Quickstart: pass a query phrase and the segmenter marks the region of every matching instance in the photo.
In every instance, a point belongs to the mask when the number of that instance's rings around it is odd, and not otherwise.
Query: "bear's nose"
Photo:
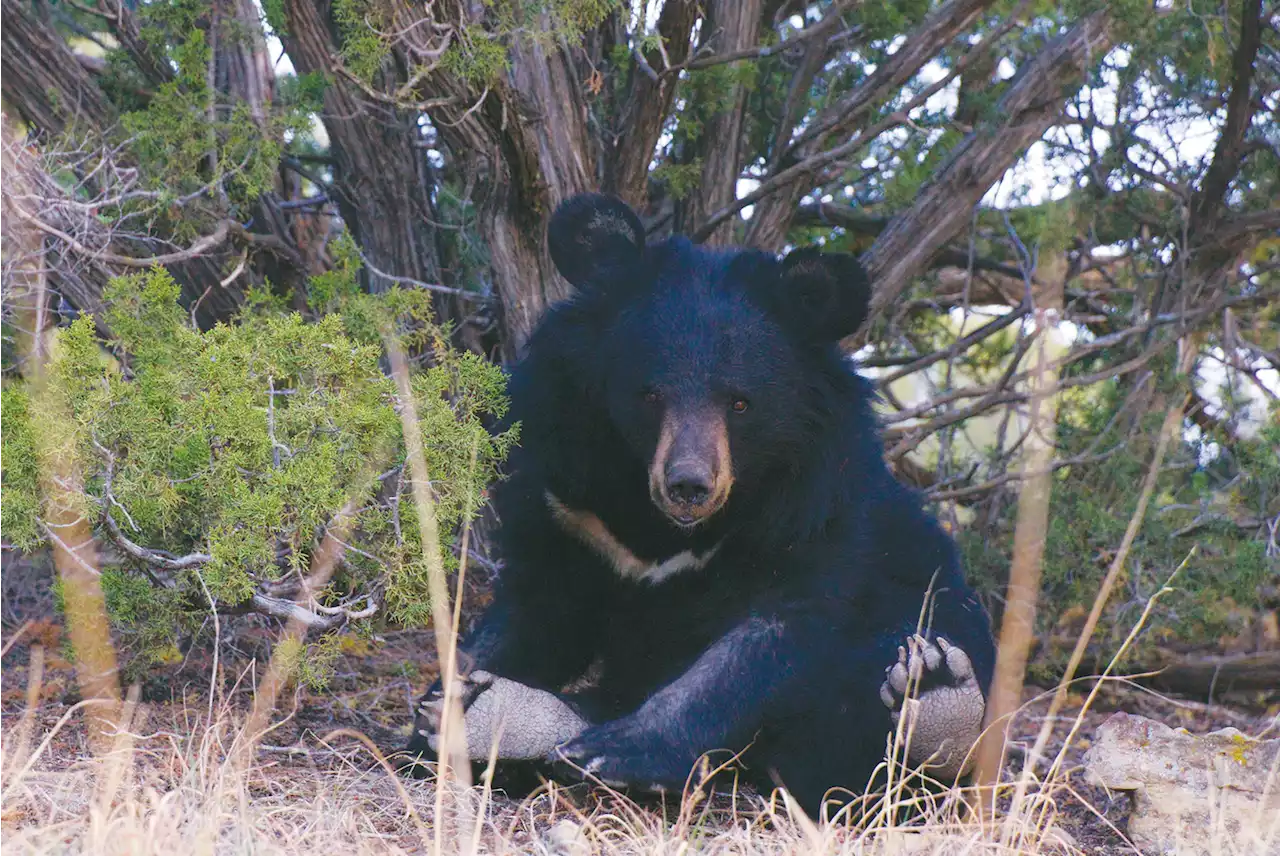
[[[666,491],[669,498],[679,504],[696,506],[704,504],[709,498],[711,491],[711,474],[705,467],[688,464],[677,464],[667,471]]]

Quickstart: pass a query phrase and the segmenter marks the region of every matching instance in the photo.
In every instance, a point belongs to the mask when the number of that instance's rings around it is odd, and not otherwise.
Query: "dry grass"
[[[352,731],[338,731],[286,747],[273,745],[271,731],[250,742],[244,710],[194,703],[156,708],[127,703],[110,751],[94,756],[84,726],[85,704],[68,707],[56,720],[39,722],[31,707],[5,728],[2,805],[4,854],[196,854],[549,853],[562,854],[701,853],[955,854],[1078,854],[1091,852],[1058,831],[1058,808],[1073,796],[1066,776],[1048,783],[1025,782],[1019,805],[1004,799],[1002,816],[984,825],[969,817],[960,792],[948,792],[909,821],[912,793],[899,786],[867,803],[868,819],[857,825],[846,815],[815,823],[788,806],[786,795],[717,795],[710,800],[689,796],[678,804],[641,806],[616,794],[549,788],[517,803],[480,785],[465,789],[389,775],[371,742]],[[1220,856],[1251,856],[1275,850],[1260,834],[1249,846]],[[258,746],[247,767],[237,761],[248,742]],[[29,688],[29,698],[39,699],[39,686]],[[28,671],[37,684],[40,669]]]
[[[5,853],[177,854],[182,853],[436,853],[436,823],[443,822],[443,851],[469,853],[674,853],[693,848],[709,853],[890,852],[951,853],[1040,852],[1034,841],[1005,850],[979,828],[962,826],[954,817],[954,805],[940,806],[929,823],[910,831],[885,815],[863,831],[836,820],[818,825],[788,811],[779,795],[771,803],[747,794],[708,802],[688,799],[665,817],[659,809],[643,808],[615,795],[584,799],[585,794],[545,791],[517,804],[480,786],[445,793],[443,816],[437,816],[435,784],[406,780],[385,773],[363,742],[335,734],[289,753],[262,750],[249,770],[236,770],[235,744],[244,739],[225,712],[212,725],[199,719],[157,730],[136,727],[105,757],[77,757],[75,752],[52,753],[50,738],[24,761],[20,747],[6,752],[3,803]],[[65,729],[80,711],[63,718]],[[43,737],[56,738],[56,726]]]

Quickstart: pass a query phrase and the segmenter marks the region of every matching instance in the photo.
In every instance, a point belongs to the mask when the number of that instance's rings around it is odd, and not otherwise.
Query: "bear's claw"
[[[419,701],[413,726],[415,735],[429,739],[434,738],[439,731],[444,709],[445,695],[442,682],[437,682]],[[455,696],[459,701],[463,714],[467,711],[482,692],[490,687],[495,679],[493,675],[482,670],[476,670],[466,674],[460,674],[455,677]]]

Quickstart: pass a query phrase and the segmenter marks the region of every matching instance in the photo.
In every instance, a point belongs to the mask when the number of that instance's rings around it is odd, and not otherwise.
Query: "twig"
[[[1000,316],[954,342],[949,346],[917,359],[886,375],[876,379],[877,386],[885,386],[907,375],[927,367],[939,361],[953,357],[1027,316],[1032,311],[1032,301],[1025,297],[1022,302],[1010,312]]]
[[[377,276],[399,284],[409,285],[426,290],[450,295],[479,302],[491,302],[488,296],[436,283],[428,283],[417,279],[390,274],[380,269],[370,261],[363,251],[357,248],[360,258],[369,271]]]
[[[251,600],[253,609],[264,614],[280,618],[303,625],[306,629],[324,631],[332,629],[344,623],[347,617],[344,612],[331,615],[321,615],[311,611],[294,601],[270,596],[259,592],[254,594]]]
[[[669,66],[662,71],[662,75],[676,74],[685,70],[697,70],[738,61],[763,59],[783,53],[796,47],[805,44],[819,36],[824,36],[834,28],[843,12],[855,3],[846,0],[835,5],[823,18],[804,29],[797,35],[771,45],[749,48],[718,54],[693,58],[683,63]],[[863,29],[859,24],[835,35],[840,38],[860,33]]]

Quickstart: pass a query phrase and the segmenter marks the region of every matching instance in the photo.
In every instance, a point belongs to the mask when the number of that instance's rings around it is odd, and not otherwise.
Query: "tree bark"
[[[221,25],[217,38],[218,50],[214,59],[215,90],[229,96],[232,104],[245,104],[257,123],[265,130],[271,103],[275,92],[275,75],[259,19],[259,14],[252,0],[214,0],[212,6]]]
[[[571,295],[571,287],[556,272],[545,246],[545,223],[556,206],[571,195],[598,187],[601,179],[595,136],[590,128],[582,69],[573,57],[574,48],[560,40],[544,48],[546,31],[537,38],[518,33],[509,49],[510,71],[481,90],[455,75],[435,72],[422,79],[421,94],[443,103],[431,113],[440,134],[465,175],[477,176],[478,229],[489,255],[495,288],[501,301],[505,356],[513,358],[520,354],[530,333],[550,305]],[[417,57],[439,54],[440,44],[431,41],[433,27],[422,23],[422,8],[406,3],[396,3],[392,26],[405,35],[399,47],[406,65],[413,68]],[[442,2],[432,9],[436,22],[478,22],[471,9]]]
[[[1262,0],[1246,0],[1242,5],[1239,39],[1233,57],[1231,86],[1226,101],[1226,117],[1214,151],[1213,160],[1191,205],[1191,232],[1204,233],[1212,229],[1221,213],[1222,205],[1230,183],[1238,173],[1244,156],[1244,138],[1249,129],[1255,109],[1255,101],[1252,90],[1257,55],[1261,45]]]
[[[1150,667],[1136,667],[1131,671],[1151,671],[1161,669],[1160,673],[1144,681],[1167,691],[1205,696],[1235,691],[1275,690],[1280,684],[1280,651],[1266,651],[1254,653],[1220,656],[1190,656],[1173,659],[1167,663]]]
[[[606,178],[605,187],[638,210],[647,202],[648,174],[657,144],[671,108],[678,81],[676,74],[664,74],[663,55],[658,51],[649,51],[644,57],[652,76],[636,63],[629,73],[627,91],[620,100],[611,159],[605,170]],[[672,65],[679,65],[688,58],[691,48],[691,33],[700,13],[696,0],[666,0],[656,26],[665,46],[666,57]]]
[[[0,89],[6,102],[29,124],[50,137],[98,135],[111,126],[115,118],[114,111],[93,78],[51,26],[37,17],[38,6],[19,0],[3,0],[1,7],[4,24],[0,35],[3,51],[0,55]]]

